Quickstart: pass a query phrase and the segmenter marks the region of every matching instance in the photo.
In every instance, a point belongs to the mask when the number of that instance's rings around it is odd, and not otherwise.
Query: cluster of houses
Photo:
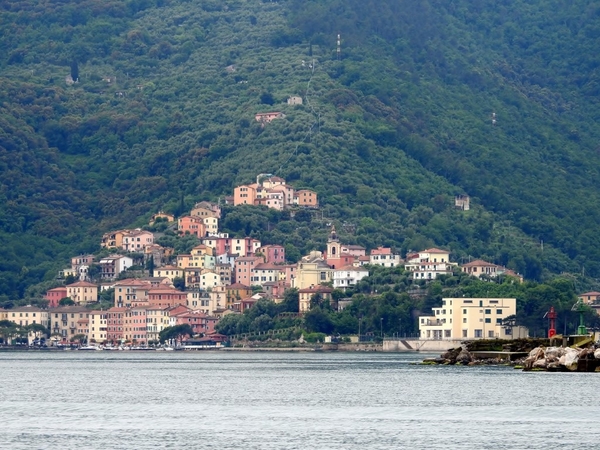
[[[268,174],[259,174],[255,183],[237,186],[234,190],[233,198],[228,200],[233,202],[234,206],[242,205],[246,204],[251,205],[264,205],[270,208],[281,210],[293,207],[318,208],[319,207],[317,192],[307,189],[296,190],[290,185],[286,184],[285,179]]]
[[[276,244],[263,245],[259,240],[248,237],[233,237],[219,232],[220,206],[211,202],[199,202],[187,215],[177,218],[162,211],[154,215],[149,224],[165,221],[181,235],[192,234],[198,237],[200,243],[185,254],[175,254],[174,250],[157,245],[155,233],[141,229],[128,229],[112,231],[103,235],[100,246],[113,252],[107,256],[83,255],[72,257],[71,266],[59,272],[59,279],[71,281],[47,291],[48,309],[22,307],[0,312],[0,317],[20,325],[41,324],[48,327],[52,336],[65,342],[77,335],[85,336],[88,342],[105,343],[129,342],[144,345],[157,340],[160,332],[169,326],[189,324],[197,334],[214,335],[217,321],[227,314],[243,313],[263,297],[278,302],[282,301],[286,289],[298,288],[300,314],[309,311],[315,295],[332,302],[333,289],[345,290],[354,286],[370,274],[366,266],[404,267],[414,280],[430,281],[443,274],[451,274],[458,264],[451,262],[449,251],[433,248],[407,254],[405,260],[390,248],[380,247],[369,251],[361,246],[341,243],[333,225],[324,251],[313,251],[296,263],[287,263],[284,246]],[[279,209],[295,206],[318,207],[317,193],[307,190],[295,190],[282,179],[271,175],[258,175],[256,184],[235,187],[233,204],[259,204]],[[509,275],[522,279],[519,275],[503,267],[477,260],[460,266],[463,272],[479,277]],[[459,309],[441,309],[439,314],[424,319],[423,337],[430,338],[448,335],[446,328],[425,328],[431,324],[448,324],[463,320],[451,315]],[[113,292],[113,306],[106,311],[93,309],[103,291]],[[490,317],[494,325],[500,318],[514,313],[513,308],[503,304]],[[471,330],[471,326],[452,332],[452,336]],[[474,329],[468,336],[484,337]],[[151,262],[153,268],[135,270]],[[70,299],[74,305],[67,304],[62,299]]]

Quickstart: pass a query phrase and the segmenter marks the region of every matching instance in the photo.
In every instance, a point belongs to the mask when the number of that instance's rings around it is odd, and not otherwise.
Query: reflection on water
[[[600,374],[526,373],[505,367],[460,367],[411,365],[428,355],[365,353],[273,353],[179,352],[165,353],[68,352],[62,353],[0,353],[0,371],[3,380],[0,390],[0,449],[60,448],[97,449],[194,448],[243,449],[346,449],[431,448],[498,449],[599,448],[600,432],[598,425]]]

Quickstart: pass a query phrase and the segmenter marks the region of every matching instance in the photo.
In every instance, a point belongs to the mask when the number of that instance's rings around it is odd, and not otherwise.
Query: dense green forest
[[[101,233],[113,227],[140,225],[158,208],[180,214],[199,200],[216,200],[230,194],[235,185],[252,181],[257,173],[271,172],[286,178],[291,185],[317,190],[323,207],[319,214],[302,214],[295,217],[258,208],[227,210],[222,222],[223,230],[285,244],[290,256],[325,246],[329,223],[338,223],[343,241],[371,247],[384,244],[404,251],[435,245],[449,248],[455,261],[477,256],[507,266],[535,281],[568,272],[579,290],[591,286],[600,274],[598,124],[600,7],[591,1],[499,1],[492,4],[470,0],[360,0],[215,0],[43,1],[13,0],[0,3],[0,244],[0,300],[28,297],[28,286],[52,279],[70,255],[96,250]],[[280,109],[287,117],[262,127],[254,119],[254,113]],[[456,194],[470,194],[474,207],[468,212],[455,211],[452,200]],[[285,104],[291,94],[304,97],[301,107]],[[341,58],[336,57],[336,34],[342,35]]]

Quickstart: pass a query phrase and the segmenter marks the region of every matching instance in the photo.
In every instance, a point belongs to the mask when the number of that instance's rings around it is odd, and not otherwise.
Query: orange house
[[[299,190],[294,193],[294,203],[300,206],[318,208],[318,198],[317,193],[311,190],[303,189],[305,190]]]
[[[178,229],[179,233],[184,234],[188,233],[201,237],[205,236],[206,231],[205,228],[204,220],[199,217],[185,216],[178,219]]]
[[[255,201],[257,197],[257,184],[252,184],[250,185],[243,185],[239,186],[234,189],[234,206],[242,205],[245,204],[254,205]]]

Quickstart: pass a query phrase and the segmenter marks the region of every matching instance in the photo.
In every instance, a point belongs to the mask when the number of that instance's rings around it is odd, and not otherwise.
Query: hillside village
[[[224,341],[227,337],[217,333],[215,328],[220,319],[230,314],[242,314],[263,298],[280,304],[288,290],[296,288],[298,296],[297,314],[301,316],[311,310],[311,301],[317,296],[332,303],[337,308],[343,308],[342,302],[335,304],[332,294],[335,290],[345,291],[369,276],[369,267],[380,266],[391,268],[402,266],[414,282],[428,282],[458,270],[475,277],[489,279],[506,275],[523,282],[521,276],[506,268],[481,260],[474,260],[460,265],[450,260],[450,252],[439,248],[431,248],[409,253],[403,257],[391,248],[381,247],[370,249],[341,242],[334,224],[330,229],[325,252],[314,250],[299,261],[287,261],[283,245],[262,243],[250,237],[233,237],[219,231],[220,205],[202,200],[188,214],[178,217],[162,212],[152,215],[149,225],[163,224],[175,230],[180,237],[194,235],[201,242],[186,253],[177,253],[156,243],[158,233],[141,228],[116,230],[105,233],[100,241],[101,253],[75,256],[71,259],[71,265],[58,273],[58,286],[46,291],[47,309],[28,306],[0,311],[0,320],[7,320],[22,326],[37,324],[47,327],[54,342],[68,343],[75,339],[92,343],[127,343],[144,346],[158,342],[160,333],[168,327],[188,324],[199,338],[212,343]],[[234,196],[226,200],[234,205],[264,205],[270,208],[318,208],[318,194],[309,190],[296,190],[279,177],[267,175],[257,177],[257,183],[235,187]],[[447,321],[441,317],[447,310],[434,309],[434,316],[421,317],[422,338],[443,338],[440,326]],[[105,310],[95,308],[100,298],[109,295],[113,306]],[[588,304],[596,302],[600,294],[588,293]],[[509,308],[514,315],[516,305]]]

